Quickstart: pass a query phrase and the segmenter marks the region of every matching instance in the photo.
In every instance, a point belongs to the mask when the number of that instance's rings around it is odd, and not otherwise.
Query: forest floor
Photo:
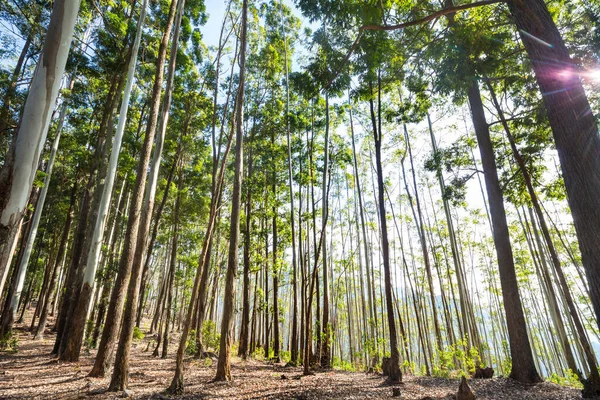
[[[178,340],[172,337],[168,357],[164,359],[152,357],[151,350],[146,351],[150,337],[134,342],[131,355],[129,383],[131,390],[127,393],[106,393],[101,390],[107,387],[111,376],[103,378],[88,378],[87,374],[92,368],[95,352],[83,352],[79,362],[73,363],[60,363],[50,355],[55,337],[49,331],[43,340],[33,341],[29,332],[19,327],[15,331],[19,336],[19,351],[14,353],[0,352],[0,399],[65,399],[88,398],[95,400],[110,399],[129,396],[138,399],[167,399],[164,390],[170,383],[175,367],[174,356]],[[301,368],[289,367],[252,360],[245,361],[235,358],[231,361],[233,381],[228,383],[210,383],[215,373],[216,361],[187,359],[185,371],[185,394],[176,398],[183,399],[392,399],[392,388],[381,375],[333,370],[318,372],[314,376],[303,377]],[[503,377],[486,380],[469,380],[478,400],[559,400],[582,399],[577,389],[565,388],[548,382],[535,385],[522,385]],[[458,380],[411,376],[404,376],[404,384],[396,385],[402,393],[398,399],[425,400],[451,399],[458,389]]]

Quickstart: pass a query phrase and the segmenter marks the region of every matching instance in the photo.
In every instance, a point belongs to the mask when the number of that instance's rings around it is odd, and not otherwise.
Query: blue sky
[[[218,44],[219,36],[222,20],[226,7],[226,0],[205,0],[207,12],[209,14],[207,22],[201,29],[205,43],[210,46],[217,46]]]

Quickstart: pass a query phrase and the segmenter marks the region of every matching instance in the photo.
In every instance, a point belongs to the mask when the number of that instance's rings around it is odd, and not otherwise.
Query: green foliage
[[[202,336],[203,344],[207,349],[211,349],[218,350],[220,342],[220,335],[217,331],[216,322],[208,320],[203,323],[202,328]]]
[[[145,335],[140,328],[136,327],[138,326],[134,327],[133,335],[133,339],[139,341],[139,340],[143,340],[145,336]]]
[[[188,336],[186,343],[185,353],[189,355],[195,355],[197,352],[197,347],[196,336],[196,331],[192,329],[189,333]]]
[[[265,359],[265,353],[264,348],[259,346],[260,347],[257,347],[251,355],[251,357],[257,360],[261,361]]]
[[[477,348],[473,347],[468,348],[468,342],[467,338],[457,340],[457,342],[438,351],[438,361],[432,365],[432,375],[444,378],[452,378],[474,374],[477,365],[484,366],[483,362]]]
[[[417,370],[417,366],[415,362],[413,361],[409,362],[408,360],[404,360],[401,365],[401,368],[407,371],[415,371]]]
[[[562,386],[570,387],[578,389],[583,389],[583,385],[580,381],[578,377],[571,369],[564,370],[564,374],[565,375],[561,376],[554,372],[547,378],[548,381]]]
[[[351,372],[355,372],[356,370],[356,365],[355,365],[348,361],[344,360],[340,360],[340,358],[336,356],[332,359],[332,364],[333,368],[339,369],[345,371]]]
[[[291,360],[291,352],[289,351],[287,351],[283,350],[285,351],[280,351],[280,357],[282,361],[282,362],[287,363]]]
[[[510,357],[510,350],[508,342],[505,340],[502,341],[502,346],[503,352],[505,356],[501,361],[503,371],[506,376],[509,376],[512,369],[512,360]]]
[[[17,335],[13,332],[9,332],[5,337],[1,338],[0,339],[0,350],[13,353],[17,353],[19,349],[19,342],[18,335]]]

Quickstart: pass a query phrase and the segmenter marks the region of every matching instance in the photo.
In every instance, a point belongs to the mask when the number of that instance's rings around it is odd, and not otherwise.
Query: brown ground
[[[233,383],[209,383],[215,372],[215,364],[190,359],[186,364],[185,393],[180,399],[333,399],[392,399],[392,389],[379,374],[352,373],[334,370],[307,377],[301,377],[301,368],[288,368],[256,361],[245,362],[234,358],[232,365]],[[33,341],[29,332],[18,330],[19,338],[19,353],[0,352],[0,399],[71,399],[87,397],[100,400],[124,397],[124,393],[97,393],[108,386],[109,377],[102,379],[85,377],[93,365],[93,354],[83,354],[79,363],[59,363],[49,355],[55,338],[49,333],[43,341]],[[175,340],[170,349],[170,356],[166,359],[155,358],[145,351],[147,343],[145,340],[133,344],[130,380],[131,397],[143,399],[166,399],[163,390],[169,385],[174,369]],[[562,400],[581,399],[580,391],[546,383],[526,387],[503,377],[490,380],[471,380],[470,383],[479,400],[503,399],[510,400]],[[430,396],[434,399],[445,399],[450,393],[456,393],[459,381],[435,378],[405,376],[401,388],[401,400],[420,400]]]

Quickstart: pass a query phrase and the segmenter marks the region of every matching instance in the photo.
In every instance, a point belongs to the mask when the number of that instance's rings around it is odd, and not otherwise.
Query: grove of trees
[[[84,351],[95,350],[91,377],[110,376],[109,392],[128,389],[132,343],[139,337],[153,335],[147,357],[174,356],[174,376],[167,392],[182,394],[186,383],[186,358],[218,357],[214,381],[233,380],[232,357],[301,366],[306,376],[317,369],[382,370],[391,382],[401,382],[404,374],[449,377],[488,367],[523,384],[548,380],[582,387],[584,397],[600,396],[600,305],[600,2],[593,0],[411,0],[225,0],[223,4],[202,0],[0,0],[0,352],[18,348],[16,326],[27,328],[34,340],[53,337],[53,356],[64,362],[77,362]]]

